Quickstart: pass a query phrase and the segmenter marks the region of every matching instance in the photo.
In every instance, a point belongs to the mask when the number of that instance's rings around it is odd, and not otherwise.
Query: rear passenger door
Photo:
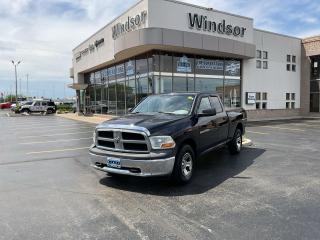
[[[216,116],[215,123],[217,126],[217,136],[219,139],[218,143],[221,143],[227,140],[229,127],[229,123],[227,113],[224,111],[223,110],[222,104],[220,100],[217,96],[211,96],[209,97],[212,108],[215,108],[216,110],[217,115]]]
[[[47,102],[43,101],[42,103],[41,101],[41,110],[42,112],[46,111],[47,107]]]
[[[34,102],[32,106],[30,108],[31,111],[34,112],[39,112],[41,108],[41,103],[39,101],[35,101],[37,102]]]

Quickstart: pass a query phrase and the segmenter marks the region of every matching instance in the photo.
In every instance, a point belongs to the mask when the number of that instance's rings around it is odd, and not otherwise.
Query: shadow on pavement
[[[200,194],[214,188],[230,178],[238,178],[247,180],[251,180],[250,176],[236,177],[242,172],[255,162],[254,161],[266,151],[258,148],[244,148],[240,155],[230,155],[228,151],[225,149],[211,153],[203,157],[199,160],[195,174],[193,177],[193,181],[189,184],[184,186],[177,186],[172,183],[169,178],[143,178],[126,176],[106,177],[100,180],[100,184],[110,187],[128,191],[161,196],[178,196]]]

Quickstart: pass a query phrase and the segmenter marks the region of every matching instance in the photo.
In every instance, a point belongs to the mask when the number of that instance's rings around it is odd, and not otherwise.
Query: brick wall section
[[[320,36],[317,36],[313,37],[307,38],[303,40],[302,39],[302,43],[305,50],[305,52],[307,56],[320,55]]]

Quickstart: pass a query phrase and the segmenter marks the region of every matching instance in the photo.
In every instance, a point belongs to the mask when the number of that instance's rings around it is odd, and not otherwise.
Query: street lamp
[[[18,99],[17,86],[18,85],[17,82],[17,67],[21,62],[22,61],[18,61],[16,64],[16,62],[12,60],[12,64],[14,65],[15,71],[15,80],[16,86],[15,84],[16,88],[15,90],[16,100],[16,105],[18,103]]]

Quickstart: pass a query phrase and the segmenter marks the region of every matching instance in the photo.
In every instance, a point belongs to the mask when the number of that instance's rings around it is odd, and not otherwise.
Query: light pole
[[[27,91],[26,89],[27,93],[27,99],[29,96],[29,90],[28,86],[29,88],[28,84],[29,74],[26,75],[27,81]]]
[[[16,86],[15,90],[16,100],[16,105],[18,101],[18,90],[17,75],[17,67],[21,62],[22,61],[18,61],[17,63],[12,60],[12,64],[14,65],[15,71],[15,84],[16,82],[15,88]]]

